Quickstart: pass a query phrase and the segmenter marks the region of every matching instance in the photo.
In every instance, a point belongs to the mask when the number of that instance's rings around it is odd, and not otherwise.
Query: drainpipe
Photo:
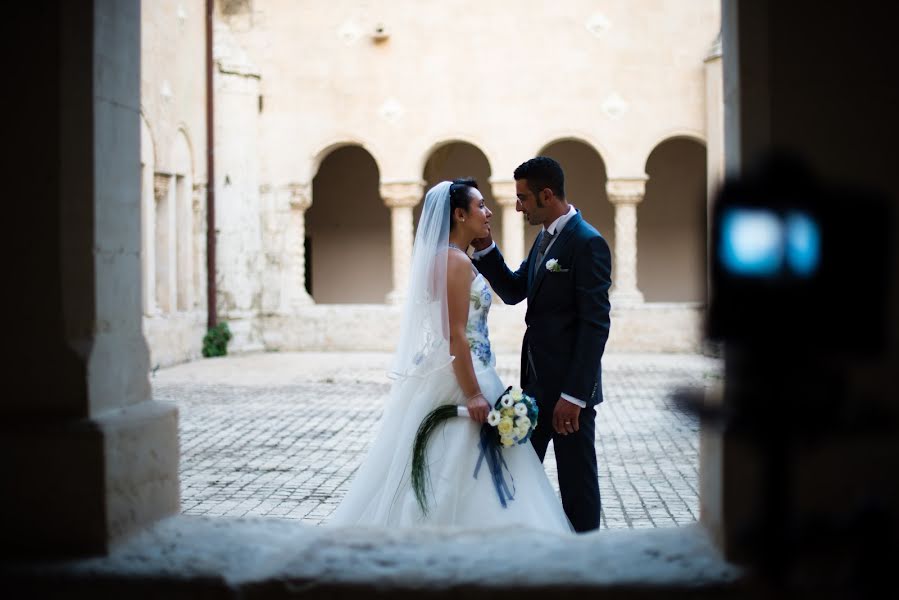
[[[211,329],[217,325],[216,288],[216,240],[215,217],[214,126],[214,99],[213,76],[214,71],[213,52],[213,30],[214,0],[206,0],[206,129],[207,159],[207,232],[206,236],[207,270],[207,327]]]

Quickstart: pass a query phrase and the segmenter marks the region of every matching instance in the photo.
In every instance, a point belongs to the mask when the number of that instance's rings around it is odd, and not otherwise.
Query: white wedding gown
[[[434,431],[427,448],[429,514],[422,514],[410,483],[411,451],[414,436],[423,416],[441,404],[465,405],[465,397],[456,380],[452,367],[449,363],[421,378],[409,378],[395,384],[382,419],[382,427],[341,504],[327,524],[402,528],[414,528],[431,526],[479,529],[513,526],[560,532],[571,532],[572,528],[535,452],[529,443],[502,450],[514,487],[514,498],[503,508],[485,462],[475,479],[473,474],[479,454],[479,424],[465,417],[451,419]],[[472,280],[467,331],[477,378],[484,395],[491,404],[506,388],[497,375],[487,329],[487,317],[493,295],[484,277],[479,274]]]

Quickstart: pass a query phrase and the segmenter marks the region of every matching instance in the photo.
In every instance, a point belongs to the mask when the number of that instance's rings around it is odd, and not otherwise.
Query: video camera
[[[792,349],[806,352],[863,355],[881,352],[886,341],[888,270],[890,266],[890,207],[882,196],[866,190],[846,188],[821,182],[795,157],[778,153],[769,155],[745,176],[724,182],[712,211],[711,244],[711,294],[707,330],[710,340],[735,343],[748,348],[763,346],[773,352]]]

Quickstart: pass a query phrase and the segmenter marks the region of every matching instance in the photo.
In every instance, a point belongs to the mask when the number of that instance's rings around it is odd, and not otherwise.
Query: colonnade
[[[646,176],[609,179],[606,186],[607,195],[615,210],[613,261],[613,286],[611,292],[613,306],[640,305],[644,300],[637,283],[637,207],[644,197]],[[383,181],[379,187],[380,196],[385,206],[390,210],[391,238],[392,291],[387,295],[386,302],[392,304],[400,303],[408,283],[414,237],[413,210],[424,197],[426,182],[419,180]],[[311,183],[290,185],[290,214],[285,243],[284,283],[282,295],[282,309],[288,312],[314,302],[304,287],[306,266],[304,243],[306,235],[305,216],[313,201]],[[502,239],[497,241],[509,266],[519,265],[526,255],[524,221],[516,209],[515,181],[511,180],[490,180],[490,188],[494,199],[501,208]]]

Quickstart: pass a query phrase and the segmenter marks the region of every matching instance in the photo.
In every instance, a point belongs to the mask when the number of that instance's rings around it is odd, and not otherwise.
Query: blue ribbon
[[[500,444],[496,441],[492,427],[485,423],[481,427],[479,445],[480,453],[472,476],[476,479],[482,464],[486,460],[495,487],[500,501],[503,507],[507,508],[507,500],[513,500],[515,491],[514,480],[503,457]],[[512,482],[512,489],[510,490],[503,473],[504,468]]]

